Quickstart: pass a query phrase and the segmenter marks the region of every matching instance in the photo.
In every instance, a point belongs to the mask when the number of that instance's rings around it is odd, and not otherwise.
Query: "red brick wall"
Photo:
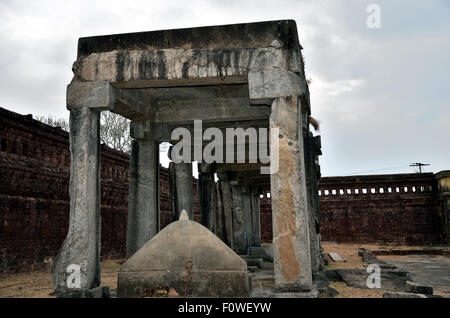
[[[319,185],[320,202],[321,232],[322,240],[353,243],[371,243],[417,245],[441,244],[444,240],[442,214],[438,199],[435,177],[431,172],[424,174],[404,174],[322,178]],[[261,200],[261,225],[264,242],[272,242],[272,228],[270,199]]]
[[[70,158],[68,133],[60,129],[51,127],[34,120],[29,116],[23,116],[0,108],[0,272],[10,269],[17,271],[28,268],[33,264],[41,264],[45,258],[56,255],[67,233],[69,217],[69,197],[68,193]],[[125,251],[128,196],[128,171],[129,159],[128,155],[102,146],[101,167],[101,177],[102,255],[118,255],[123,256]],[[173,221],[173,217],[168,186],[168,171],[162,167],[161,172],[161,193],[160,200],[162,228]],[[194,210],[196,220],[200,220],[199,202],[195,199]],[[193,189],[197,189],[197,181],[195,180]]]

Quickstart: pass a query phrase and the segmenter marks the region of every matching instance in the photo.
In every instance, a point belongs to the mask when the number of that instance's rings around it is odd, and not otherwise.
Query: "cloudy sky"
[[[76,58],[77,38],[86,36],[177,28],[283,19],[296,19],[306,62],[307,77],[312,79],[311,90],[313,116],[320,120],[323,148],[322,171],[325,176],[378,173],[415,172],[408,165],[412,162],[430,163],[429,171],[450,170],[450,54],[450,1],[444,0],[421,1],[417,0],[334,0],[218,1],[88,0],[65,1],[55,0],[0,0],[0,106],[23,114],[48,115],[69,118],[65,106],[65,90],[72,77],[71,67]],[[376,3],[381,6],[381,29],[367,28],[367,6]]]

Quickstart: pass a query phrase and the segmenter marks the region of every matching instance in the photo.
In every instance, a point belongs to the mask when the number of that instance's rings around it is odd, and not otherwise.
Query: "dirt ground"
[[[6,275],[0,276],[0,298],[54,298],[54,296],[50,295],[54,290],[49,269],[45,270],[22,273]],[[110,259],[102,262],[101,282],[103,286],[108,286],[112,289],[117,289],[117,277],[120,265],[123,261],[122,259]]]
[[[49,270],[43,270],[24,273],[6,275],[0,276],[0,298],[52,298],[51,293],[54,291]],[[327,256],[331,252],[337,253],[346,259],[346,262],[334,262],[330,260],[327,269],[343,269],[347,268],[360,269],[364,268],[361,258],[358,255],[358,248],[364,248],[372,250],[389,249],[416,249],[421,247],[414,247],[355,244],[346,244],[328,243],[326,242],[322,244]],[[344,282],[331,282],[330,286],[337,290],[340,294],[337,298],[380,298],[386,290],[366,290],[348,287]],[[102,286],[108,286],[112,289],[117,289],[117,277],[119,269],[123,259],[109,259],[102,262]],[[394,260],[401,259],[404,257],[398,256],[389,256],[388,258]]]

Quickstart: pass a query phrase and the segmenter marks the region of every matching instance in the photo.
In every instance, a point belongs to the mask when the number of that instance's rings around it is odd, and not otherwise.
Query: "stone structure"
[[[0,242],[0,272],[14,272],[44,266],[44,260],[56,255],[68,231],[69,211],[69,134],[62,130],[45,125],[27,116],[17,114],[0,108]],[[319,197],[321,205],[321,234],[327,240],[337,240],[345,242],[415,244],[441,244],[441,237],[447,237],[441,222],[445,214],[445,188],[445,171],[435,175],[422,175],[364,176],[364,182],[367,189],[376,187],[389,189],[389,185],[405,185],[411,190],[407,193],[388,194],[378,193],[369,193],[357,201],[339,191],[334,195],[324,196],[324,186]],[[101,218],[102,222],[101,245],[101,256],[125,256],[128,197],[129,156],[102,146],[101,171]],[[174,210],[168,169],[160,168],[160,229],[177,219]],[[264,243],[272,243],[272,219],[270,198],[261,198],[257,195],[252,198],[260,202],[261,238]],[[342,190],[361,187],[362,177],[346,177],[344,185],[342,177],[329,177],[321,179],[326,189]],[[220,187],[217,186],[216,235],[228,243],[224,233],[223,206]],[[206,213],[201,214],[197,191],[201,187],[194,178],[193,183],[195,220],[210,228],[202,218]],[[413,187],[418,185],[429,186],[437,191],[413,192]],[[366,226],[363,231],[357,226],[358,222]],[[349,213],[345,214],[344,206],[351,207]],[[361,207],[363,201],[372,202]],[[395,204],[395,209],[384,209]],[[255,229],[253,238],[259,237]],[[259,207],[256,202],[252,207]]]
[[[159,233],[121,266],[118,279],[118,297],[137,297],[148,296],[149,291],[155,288],[162,287],[167,290],[174,288],[179,294],[191,297],[247,297],[249,293],[247,270],[247,264],[225,244],[210,231],[198,223],[189,220],[187,212],[183,211],[180,216],[180,220],[171,224]]]
[[[443,232],[446,239],[447,237],[447,243],[450,243],[450,171],[446,170],[436,174],[437,185],[437,189],[439,194],[439,200],[441,204],[442,213],[443,227]]]
[[[130,166],[130,183],[127,246],[127,255],[131,256],[159,231],[159,220],[158,145],[162,141],[171,141],[171,132],[180,125],[192,130],[195,120],[201,120],[204,128],[215,127],[219,129],[259,127],[279,129],[279,168],[270,175],[260,175],[261,163],[224,164],[216,162],[211,171],[205,170],[202,174],[218,173],[220,179],[223,211],[220,215],[228,243],[238,252],[245,253],[245,247],[253,243],[253,224],[258,224],[256,208],[252,209],[253,196],[270,185],[272,199],[275,290],[286,292],[308,291],[313,288],[313,272],[315,268],[317,233],[312,229],[315,209],[309,196],[314,179],[305,163],[305,140],[309,132],[308,118],[310,114],[309,94],[295,22],[286,20],[267,22],[84,38],[79,41],[77,62],[73,65],[74,77],[67,90],[67,107],[70,111],[71,133],[71,175],[69,191],[71,196],[69,233],[59,253],[54,272],[55,284],[58,290],[63,290],[66,283],[68,264],[81,264],[82,290],[99,286],[100,263],[100,158],[98,128],[100,111],[110,111],[129,118],[132,122],[131,134],[134,138]],[[176,210],[185,209],[192,215],[192,188],[190,183],[192,164],[188,162],[174,166]],[[237,153],[236,148],[227,152],[227,156]],[[194,159],[200,149],[192,149]],[[207,182],[208,178],[201,176],[202,182]],[[212,192],[201,197],[211,197]],[[203,208],[211,214],[211,208]]]

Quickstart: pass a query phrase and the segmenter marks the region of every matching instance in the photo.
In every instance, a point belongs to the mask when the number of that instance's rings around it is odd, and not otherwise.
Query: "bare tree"
[[[124,117],[114,113],[107,111],[102,111],[100,119],[100,136],[101,142],[114,149],[124,152],[129,153],[131,148],[130,121]]]
[[[62,118],[55,118],[49,115],[47,117],[43,116],[39,116],[35,117],[36,119],[37,120],[43,123],[53,127],[58,127],[68,132],[69,130],[69,123],[66,119]]]
[[[102,111],[100,117],[100,138],[101,142],[111,148],[124,152],[129,153],[131,148],[131,140],[129,128],[130,124],[129,120],[117,114],[106,111]],[[35,119],[53,127],[58,127],[66,131],[69,131],[69,120],[62,118],[57,119],[49,115],[50,116],[37,116]]]

